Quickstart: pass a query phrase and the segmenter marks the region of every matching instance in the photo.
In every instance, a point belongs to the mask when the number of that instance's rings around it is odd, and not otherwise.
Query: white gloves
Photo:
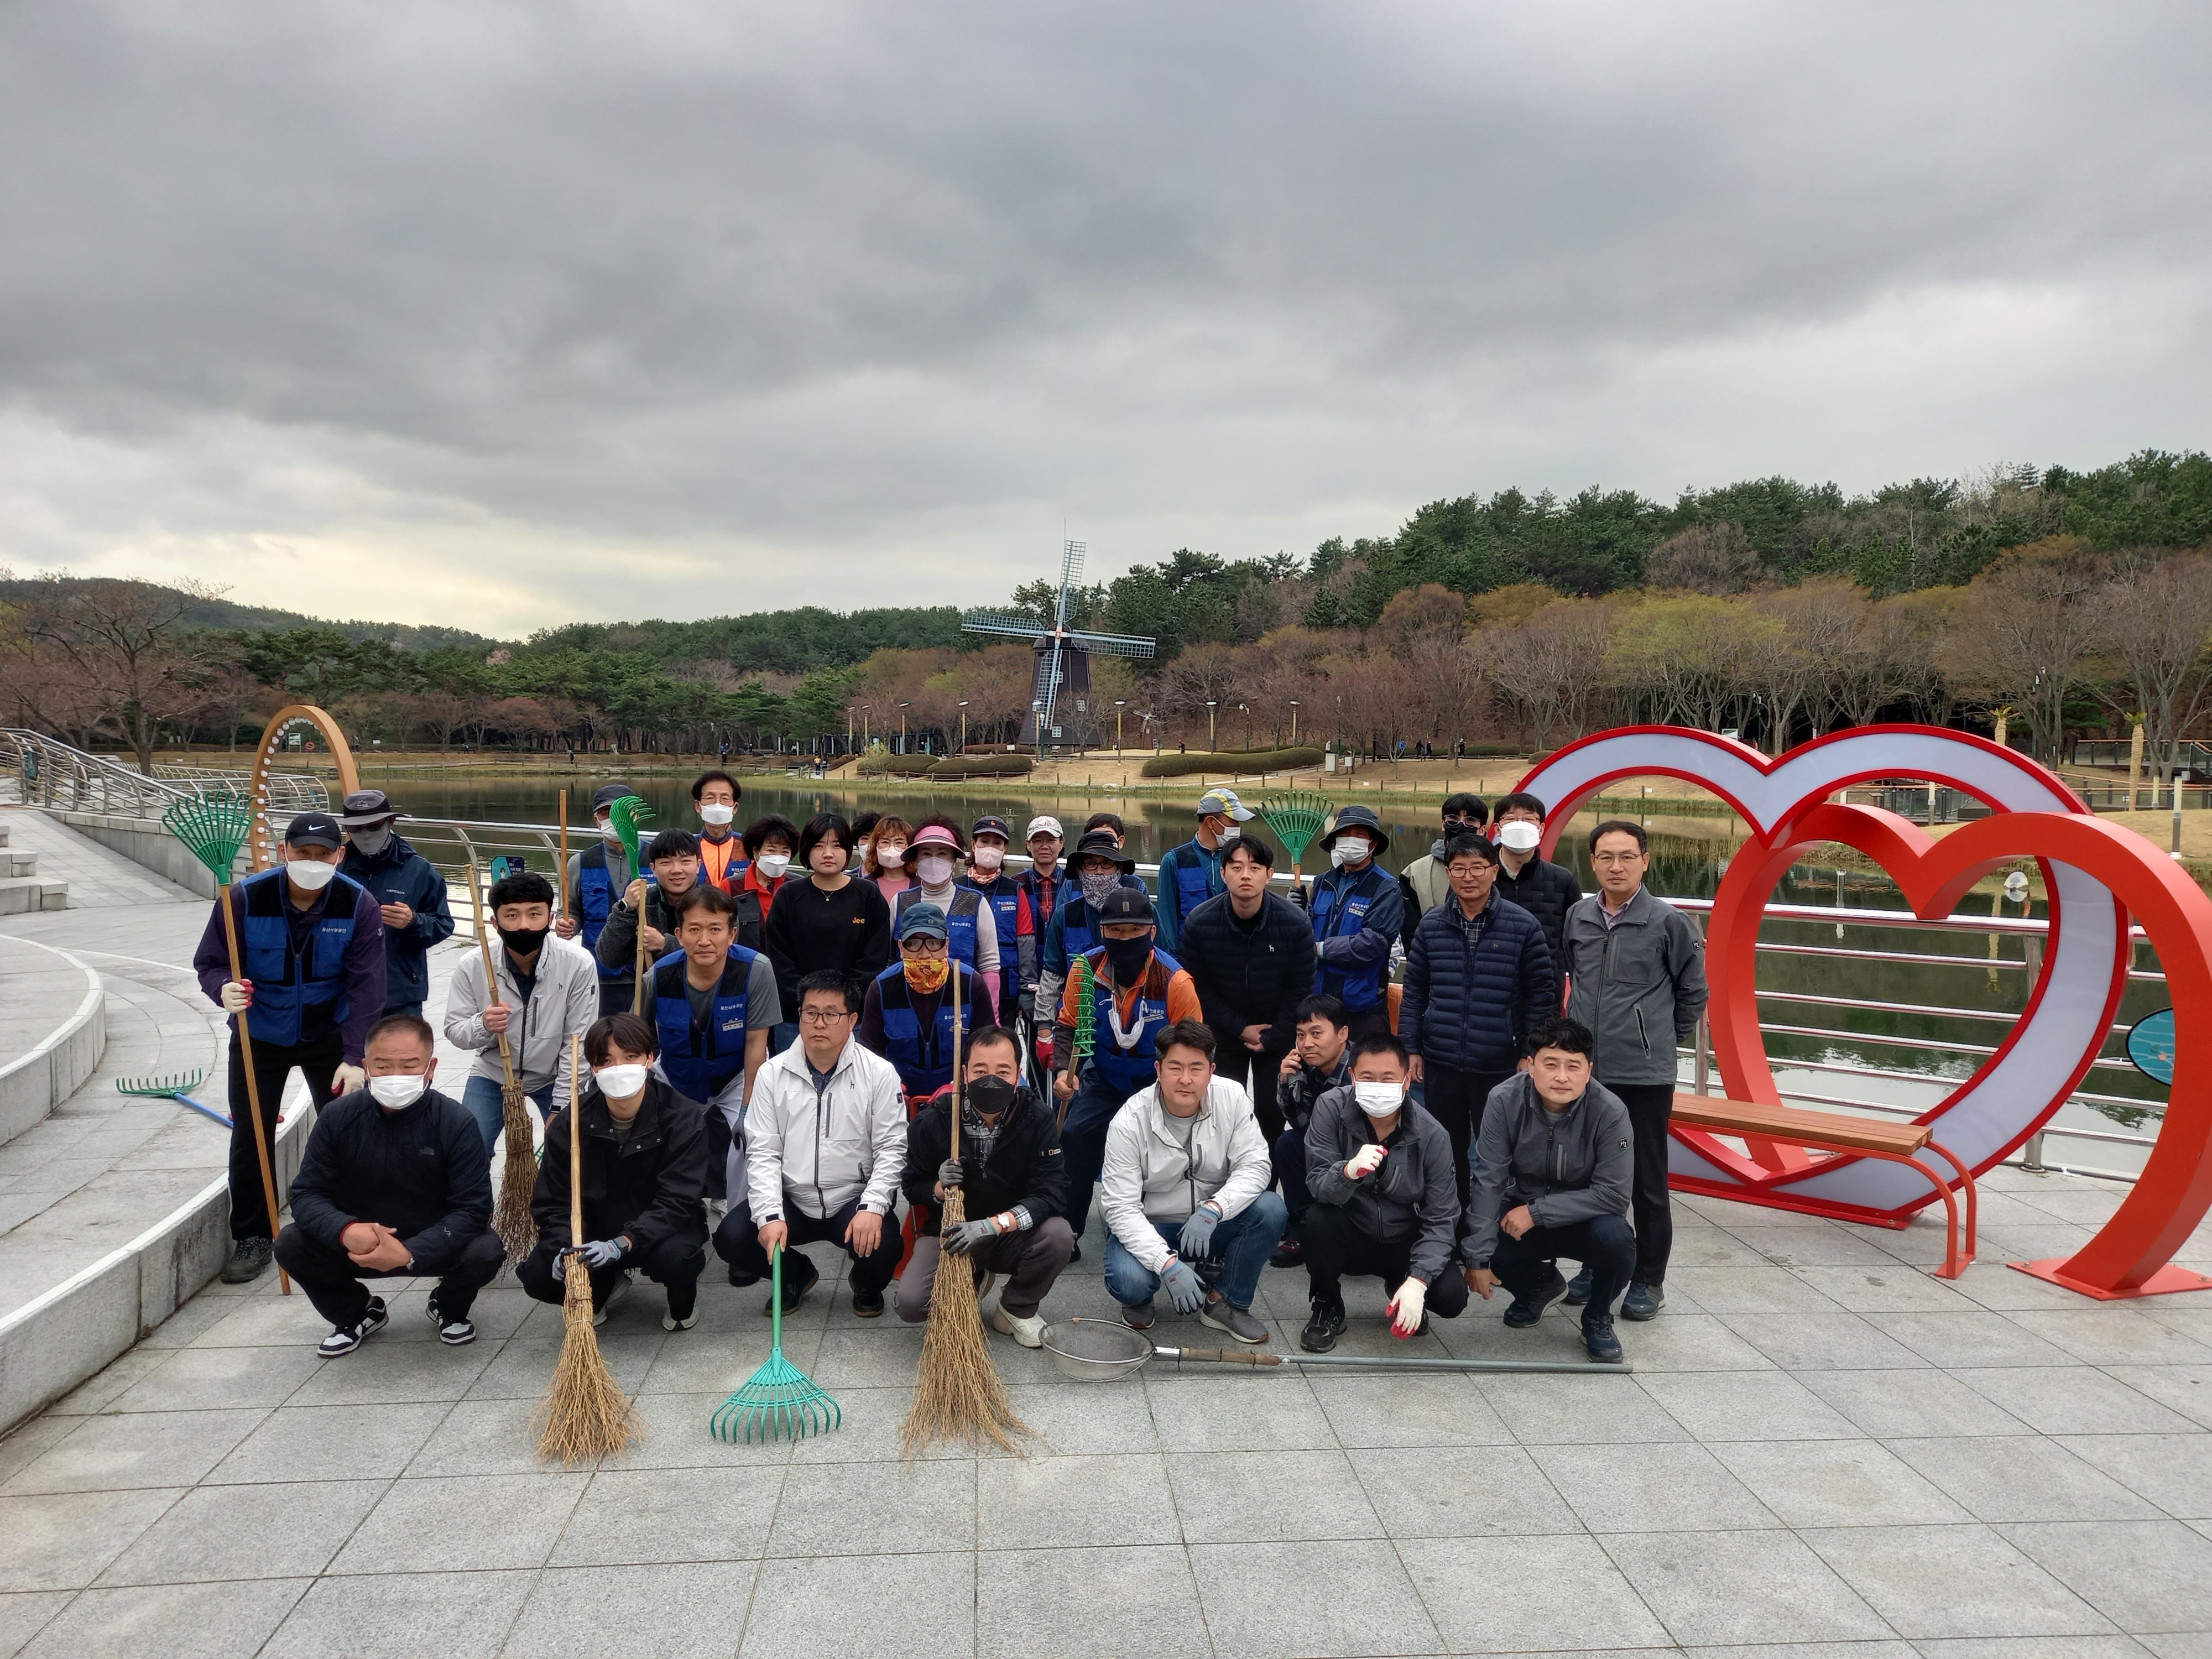
[[[1355,1181],[1374,1172],[1388,1155],[1386,1147],[1379,1144],[1370,1143],[1364,1146],[1344,1167],[1347,1178]]]
[[[1410,1277],[1402,1281],[1398,1291],[1389,1303],[1393,1332],[1402,1340],[1414,1335],[1419,1330],[1424,1313],[1426,1289],[1423,1283]]]
[[[226,1012],[234,1014],[242,1012],[250,1007],[252,998],[252,988],[250,982],[233,981],[224,983],[220,993],[221,1004]]]
[[[365,1087],[367,1083],[366,1071],[361,1066],[349,1064],[341,1064],[333,1073],[332,1097],[336,1098]]]

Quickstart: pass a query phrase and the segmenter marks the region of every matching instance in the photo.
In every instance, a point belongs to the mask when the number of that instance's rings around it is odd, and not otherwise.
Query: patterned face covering
[[[950,966],[949,959],[942,957],[921,957],[907,956],[902,957],[902,972],[907,981],[914,990],[925,994],[933,993],[942,988],[948,976]]]

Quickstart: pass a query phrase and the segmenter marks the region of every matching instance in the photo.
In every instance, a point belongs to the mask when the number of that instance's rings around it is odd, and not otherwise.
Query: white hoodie
[[[1209,1085],[1205,1102],[1192,1121],[1188,1146],[1168,1124],[1156,1083],[1131,1096],[1109,1124],[1104,1149],[1101,1199],[1105,1220],[1115,1237],[1147,1270],[1162,1273],[1171,1252],[1152,1223],[1185,1221],[1199,1204],[1211,1198],[1225,1220],[1234,1217],[1267,1190],[1272,1180],[1271,1154],[1244,1086],[1217,1076]]]
[[[858,1195],[861,1208],[887,1217],[892,1211],[903,1166],[907,1120],[898,1074],[893,1066],[849,1037],[819,1096],[800,1040],[768,1060],[757,1075],[744,1115],[746,1185],[752,1222],[757,1226],[784,1216],[787,1204],[817,1219],[835,1215]]]

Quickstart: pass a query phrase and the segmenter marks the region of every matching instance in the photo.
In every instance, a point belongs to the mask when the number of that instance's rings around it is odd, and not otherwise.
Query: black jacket
[[[586,1085],[581,1104],[585,1240],[571,1240],[570,1110],[556,1113],[548,1123],[532,1206],[542,1243],[554,1248],[627,1236],[636,1255],[672,1237],[703,1247],[706,1238],[704,1200],[707,1159],[703,1108],[653,1075],[628,1140],[617,1143],[606,1103],[595,1085]]]
[[[856,876],[836,892],[825,892],[807,877],[787,880],[778,891],[762,930],[763,944],[777,975],[781,1005],[792,1021],[799,1019],[798,979],[819,969],[843,971],[862,986],[887,966],[896,955],[889,904],[873,882]]]
[[[1024,1204],[1028,1208],[1033,1226],[1066,1212],[1066,1176],[1054,1114],[1041,1106],[1030,1089],[1020,1088],[988,1161],[979,1164],[963,1141],[963,1157],[964,1209],[969,1219],[981,1219]],[[902,1184],[920,1236],[937,1237],[941,1226],[941,1208],[933,1194],[939,1170],[950,1153],[951,1094],[949,1088],[929,1099],[909,1123]]]
[[[404,902],[416,914],[406,928],[384,927],[386,1009],[419,1004],[427,999],[428,989],[428,951],[455,933],[455,923],[449,909],[447,886],[443,876],[405,840],[395,834],[381,854],[371,859],[349,844],[341,861],[339,871],[362,885],[380,905]]]
[[[1518,879],[1510,875],[1501,857],[1492,892],[1521,906],[1535,918],[1543,934],[1554,969],[1562,971],[1566,959],[1563,946],[1563,928],[1567,912],[1583,896],[1577,876],[1568,866],[1538,857],[1532,858]]]
[[[1459,921],[1455,898],[1423,915],[1407,960],[1398,1034],[1409,1050],[1428,1060],[1470,1073],[1501,1073],[1513,1070],[1521,1058],[1522,1041],[1533,1025],[1559,1011],[1558,979],[1538,925],[1528,911],[1492,894],[1479,943],[1470,946]]]
[[[1269,1027],[1265,1050],[1279,1054],[1295,1042],[1296,1005],[1313,991],[1316,965],[1313,927],[1306,912],[1285,899],[1268,891],[1257,915],[1249,924],[1239,921],[1226,892],[1204,901],[1182,919],[1175,959],[1191,974],[1206,1022],[1218,1032],[1235,1032],[1253,1023]]]
[[[456,1101],[432,1088],[401,1112],[386,1113],[365,1088],[334,1101],[319,1112],[289,1195],[295,1224],[319,1243],[337,1250],[343,1229],[358,1221],[379,1222],[398,1231],[414,1257],[418,1276],[441,1275],[469,1244],[489,1230],[494,1200],[483,1140],[471,1115]]]

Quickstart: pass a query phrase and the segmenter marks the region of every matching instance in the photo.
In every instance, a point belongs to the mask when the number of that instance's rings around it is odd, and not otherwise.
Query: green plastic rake
[[[609,809],[610,820],[616,829],[629,860],[631,872],[634,877],[644,875],[646,872],[641,855],[641,826],[656,816],[650,804],[639,795],[632,794],[617,799]]]
[[[1304,854],[1335,811],[1334,804],[1316,793],[1296,791],[1262,801],[1257,816],[1291,854],[1293,884],[1300,880],[1299,865]]]
[[[161,824],[206,866],[220,885],[229,885],[238,853],[253,836],[258,816],[252,801],[241,794],[224,791],[174,801],[162,814]]]
[[[205,1068],[195,1068],[187,1073],[118,1079],[115,1085],[119,1094],[133,1097],[171,1098],[228,1128],[232,1127],[232,1119],[191,1097],[189,1091],[198,1087],[206,1078]]]
[[[714,1412],[710,1426],[714,1437],[728,1443],[766,1443],[779,1438],[796,1439],[823,1433],[842,1425],[842,1408],[835,1399],[786,1358],[781,1342],[781,1279],[784,1249],[779,1244],[772,1255],[772,1352],[763,1366]]]

